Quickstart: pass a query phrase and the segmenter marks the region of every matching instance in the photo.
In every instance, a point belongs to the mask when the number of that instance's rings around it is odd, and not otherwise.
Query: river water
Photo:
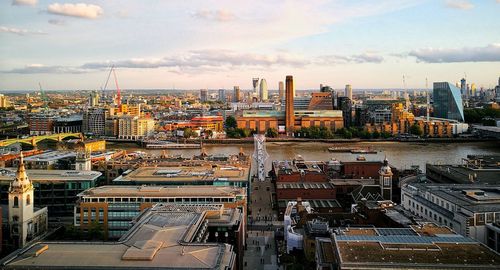
[[[327,148],[333,146],[366,148],[370,147],[375,150],[380,151],[376,154],[368,154],[364,155],[368,161],[382,161],[386,156],[390,164],[400,169],[408,169],[413,165],[418,165],[424,172],[426,163],[454,164],[461,163],[461,159],[471,154],[493,154],[500,155],[500,142],[491,142],[453,143],[420,143],[398,142],[361,142],[349,144],[345,144],[334,145],[330,143],[318,143],[312,142],[302,143],[280,142],[270,142],[266,143],[266,147],[269,157],[266,163],[266,169],[270,169],[272,160],[293,159],[296,155],[300,155],[306,160],[313,160],[320,161],[329,160],[333,158],[343,161],[352,161],[356,160],[357,155],[348,153],[332,153],[328,152]],[[253,144],[229,145],[215,145],[205,144],[205,149],[208,154],[234,154],[238,153],[241,147],[246,154],[253,154]],[[108,149],[116,149],[121,148],[130,151],[143,151],[155,155],[161,155],[164,150],[152,150],[140,148],[133,144],[114,144],[108,143]],[[190,157],[200,153],[200,149],[187,149],[185,150],[165,150],[170,155],[176,155],[181,154],[185,157]]]

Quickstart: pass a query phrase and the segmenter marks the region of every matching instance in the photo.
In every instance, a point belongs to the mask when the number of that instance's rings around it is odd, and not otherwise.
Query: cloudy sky
[[[0,0],[0,90],[13,89],[36,89],[39,81],[47,89],[98,89],[103,86],[110,66],[115,65],[120,86],[125,89],[142,88],[173,88],[180,89],[229,88],[235,85],[250,90],[252,77],[266,78],[270,88],[274,90],[287,74],[294,75],[297,89],[316,89],[321,82],[340,89],[346,84],[352,84],[354,88],[401,88],[403,74],[409,88],[425,88],[425,80],[457,82],[466,74],[468,81],[484,87],[494,87],[500,74],[500,0],[251,0],[164,0],[132,1],[120,0],[90,1]]]

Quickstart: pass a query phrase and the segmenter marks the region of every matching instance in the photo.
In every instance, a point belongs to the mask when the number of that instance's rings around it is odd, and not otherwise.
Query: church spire
[[[20,155],[20,159],[17,171],[15,180],[12,183],[11,188],[21,188],[23,189],[27,187],[31,187],[31,182],[28,177],[26,171],[24,163],[24,159],[22,151],[21,151]]]

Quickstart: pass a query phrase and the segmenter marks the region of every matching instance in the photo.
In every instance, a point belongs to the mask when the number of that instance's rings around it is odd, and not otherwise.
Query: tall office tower
[[[352,88],[350,84],[347,84],[345,87],[345,92],[344,96],[350,98],[348,99],[352,101]]]
[[[495,100],[496,102],[500,102],[500,76],[498,80],[498,84],[495,88]]]
[[[284,98],[285,97],[284,94],[285,90],[284,92],[284,83],[285,82],[281,81],[279,83],[279,99],[281,102]]]
[[[293,134],[295,124],[294,109],[294,87],[293,76],[289,75],[287,76],[286,77],[286,98],[285,103],[286,101],[285,113],[286,117],[285,118],[285,126],[287,135],[289,136]]]
[[[476,83],[472,83],[470,89],[470,95],[472,96],[476,96],[477,88],[475,84]]]
[[[200,102],[207,102],[208,100],[208,90],[206,89],[201,89],[200,92]]]
[[[462,77],[460,86],[461,94],[462,96],[466,96],[467,95],[467,91],[466,80],[467,79],[463,78]]]
[[[404,94],[405,104],[405,108],[406,110],[410,110],[410,104],[411,106],[409,95],[406,91]]]
[[[447,82],[435,82],[433,86],[433,99],[434,117],[447,119],[451,119],[459,121],[464,121],[463,104],[460,89]]]
[[[234,86],[234,91],[233,96],[234,94],[233,101],[234,102],[240,102],[241,98],[240,90],[239,86]]]
[[[218,95],[219,101],[224,102],[226,102],[226,98],[225,89],[219,89],[218,91]]]
[[[99,95],[97,91],[92,91],[91,95],[90,93],[89,102],[89,106],[91,107],[95,107],[99,106]]]
[[[267,101],[268,99],[268,89],[266,79],[262,78],[260,82],[260,100],[263,101]]]
[[[4,108],[9,107],[9,103],[7,97],[2,94],[0,94],[0,108]]]
[[[252,78],[253,91],[254,95],[258,96],[260,94],[257,91],[257,87],[259,82],[259,78]]]

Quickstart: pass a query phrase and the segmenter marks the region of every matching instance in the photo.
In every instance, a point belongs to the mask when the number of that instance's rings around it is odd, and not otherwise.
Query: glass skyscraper
[[[433,99],[434,117],[455,120],[464,122],[463,104],[461,94],[461,90],[455,86],[447,82],[435,82],[433,88]]]

